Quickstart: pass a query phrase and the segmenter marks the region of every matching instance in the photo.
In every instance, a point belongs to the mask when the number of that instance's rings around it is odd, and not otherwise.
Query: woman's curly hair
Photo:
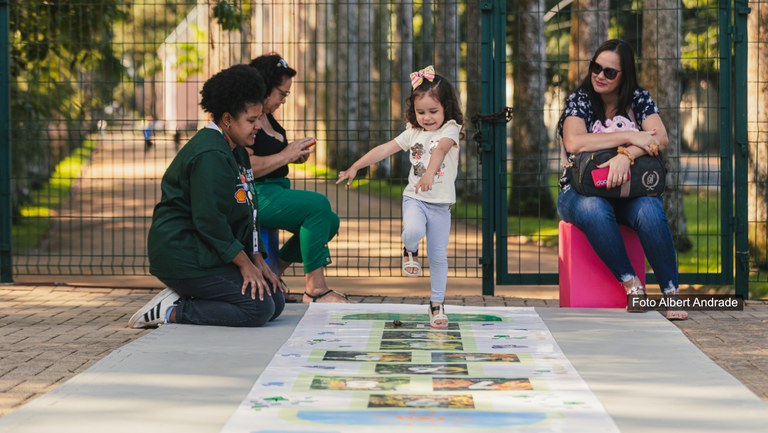
[[[415,98],[428,94],[437,100],[443,106],[445,113],[445,122],[452,120],[456,121],[459,125],[463,125],[463,116],[457,94],[452,86],[445,77],[436,74],[433,82],[426,79],[416,88],[414,89],[406,100],[405,120],[413,127],[420,127],[417,121],[414,105]]]
[[[271,52],[255,58],[248,65],[255,68],[261,73],[266,86],[265,97],[269,96],[273,89],[281,84],[286,78],[292,78],[297,75],[297,71],[290,67],[283,57],[279,53]]]
[[[215,122],[219,121],[225,112],[235,116],[246,111],[246,104],[264,104],[265,86],[261,75],[256,69],[244,64],[230,67],[221,71],[214,75],[205,82],[201,91],[201,100],[200,105],[204,111],[212,115]]]

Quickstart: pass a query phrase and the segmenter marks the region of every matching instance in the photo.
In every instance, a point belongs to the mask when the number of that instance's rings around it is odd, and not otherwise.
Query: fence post
[[[747,0],[735,0],[734,5],[734,73],[733,77],[734,99],[734,150],[735,190],[734,210],[735,220],[735,287],[736,295],[748,300],[749,292],[749,250],[748,227],[748,165],[749,151],[748,147],[747,114],[748,103],[747,86],[748,39],[747,30],[747,16],[750,12]]]
[[[494,214],[493,209],[494,195],[492,182],[493,170],[492,147],[488,144],[492,142],[491,129],[489,123],[483,122],[478,125],[481,138],[478,143],[482,168],[482,181],[481,185],[482,201],[482,211],[481,215],[482,227],[482,250],[480,261],[482,268],[482,295],[493,295],[494,289],[494,281],[493,218]],[[480,6],[481,10],[481,70],[482,102],[481,113],[491,112],[492,89],[492,57],[493,37],[492,30],[493,6],[491,1],[483,1]]]
[[[0,282],[12,282],[12,260],[11,251],[12,241],[11,174],[11,144],[10,121],[10,47],[9,18],[9,0],[0,0]]]

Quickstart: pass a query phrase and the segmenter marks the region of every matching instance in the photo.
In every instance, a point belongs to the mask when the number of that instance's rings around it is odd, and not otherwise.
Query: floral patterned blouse
[[[585,90],[580,89],[568,96],[565,102],[565,107],[558,123],[558,133],[562,139],[564,121],[567,117],[572,116],[582,118],[585,122],[588,132],[592,132],[591,127],[597,119],[597,115],[593,109],[592,104]],[[637,88],[634,93],[631,104],[631,108],[634,114],[636,126],[642,131],[642,123],[649,115],[660,112],[648,91],[643,88]]]
[[[568,96],[565,102],[565,107],[559,120],[557,130],[561,140],[563,135],[563,125],[567,117],[574,116],[583,119],[588,132],[592,133],[592,126],[598,119],[586,90],[580,89]],[[634,117],[634,121],[638,129],[642,130],[642,123],[649,116],[660,111],[649,93],[645,88],[638,87],[634,92],[631,104],[631,109],[633,116],[627,116],[630,118]],[[570,182],[567,175],[567,170],[564,170],[559,182],[561,189],[565,189]],[[566,152],[566,156],[570,158],[571,154]]]

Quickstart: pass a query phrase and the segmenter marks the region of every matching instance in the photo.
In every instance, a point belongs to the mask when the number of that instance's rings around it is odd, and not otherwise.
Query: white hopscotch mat
[[[619,432],[614,422],[563,353],[545,324],[533,308],[446,307],[451,322],[448,330],[433,330],[428,325],[427,305],[312,304],[288,341],[282,346],[223,429],[222,433],[286,433],[435,432],[525,431],[533,433],[556,432]]]

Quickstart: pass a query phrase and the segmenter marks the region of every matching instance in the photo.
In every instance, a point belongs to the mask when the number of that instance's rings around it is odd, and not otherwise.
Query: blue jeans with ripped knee
[[[630,199],[610,199],[592,196],[584,196],[567,186],[559,193],[557,205],[558,213],[563,220],[573,224],[584,232],[597,255],[607,266],[619,282],[626,281],[635,274],[619,231],[619,224],[625,225],[636,231],[648,261],[653,270],[662,291],[679,287],[677,259],[671,232],[664,210],[661,197],[641,197]]]

